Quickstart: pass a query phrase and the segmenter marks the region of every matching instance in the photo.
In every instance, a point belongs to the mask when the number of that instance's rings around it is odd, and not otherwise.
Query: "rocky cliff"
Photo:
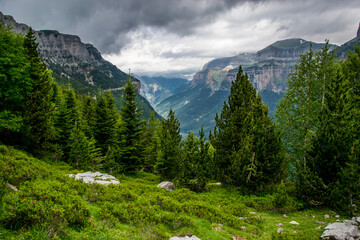
[[[231,57],[215,59],[204,65],[201,71],[195,74],[192,81],[189,84],[182,86],[182,91],[164,100],[156,106],[156,110],[165,117],[170,107],[174,109],[177,117],[180,121],[182,134],[186,134],[190,130],[197,132],[203,122],[205,131],[213,130],[215,114],[220,112],[223,104],[230,92],[231,82],[235,80],[240,64],[243,69],[248,75],[251,82],[262,95],[263,101],[269,105],[270,113],[274,113],[276,104],[283,94],[287,87],[287,78],[293,67],[298,60],[299,56],[309,50],[311,44],[315,51],[320,49],[324,44],[313,43],[299,38],[294,38],[275,42],[267,47],[255,53],[244,53]]]
[[[36,40],[39,44],[38,48],[41,58],[52,71],[55,79],[59,84],[65,84],[70,83],[75,90],[79,93],[85,94],[89,93],[94,94],[100,89],[112,91],[114,96],[116,97],[115,102],[119,108],[121,104],[121,90],[127,79],[128,75],[109,62],[103,59],[99,51],[93,45],[89,44],[83,43],[79,37],[75,35],[63,34],[55,30],[41,30],[36,32]],[[26,34],[29,28],[27,24],[17,23],[13,17],[0,12],[0,22],[4,22],[6,26],[13,26],[15,32]],[[143,96],[138,96],[137,100],[142,108],[144,117],[149,117],[151,111],[155,111]],[[141,82],[133,77],[133,81],[137,86],[139,93],[141,88]]]

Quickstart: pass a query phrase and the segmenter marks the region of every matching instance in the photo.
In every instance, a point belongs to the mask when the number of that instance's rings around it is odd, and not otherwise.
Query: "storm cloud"
[[[83,42],[91,43],[101,51],[106,59],[117,65],[121,69],[131,68],[136,74],[160,75],[173,73],[178,76],[183,75],[189,76],[193,73],[201,69],[202,65],[214,58],[231,56],[241,52],[252,52],[257,51],[278,40],[294,37],[298,37],[316,42],[324,42],[327,38],[332,43],[341,44],[353,38],[358,28],[360,7],[358,0],[301,0],[264,0],[260,1],[246,0],[86,0],[0,0],[0,10],[5,14],[12,15],[18,21],[30,25],[35,29],[55,29],[61,32],[80,36]]]
[[[182,36],[192,34],[200,26],[215,21],[218,15],[229,10],[247,1],[225,0],[221,1],[217,0],[203,0],[199,1],[189,0],[107,0],[103,1],[95,0],[63,0],[59,1],[39,0],[27,1],[29,0],[1,0],[0,2],[5,14],[13,15],[19,20],[32,25],[36,29],[42,28],[55,29],[65,32],[79,35],[86,41],[94,43],[102,52],[107,53],[117,51],[127,44],[129,40],[128,34],[136,30],[140,27],[153,27],[165,29],[169,32],[175,33]],[[259,1],[248,1],[254,3]]]

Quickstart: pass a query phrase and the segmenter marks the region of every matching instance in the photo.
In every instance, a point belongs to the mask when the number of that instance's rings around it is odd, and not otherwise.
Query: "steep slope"
[[[55,30],[41,30],[36,32],[36,37],[39,44],[38,48],[41,58],[52,71],[55,79],[59,84],[66,84],[70,83],[75,90],[81,94],[85,94],[89,93],[95,95],[100,88],[112,92],[116,99],[116,104],[119,109],[121,105],[121,91],[128,75],[109,62],[103,59],[99,51],[93,45],[83,43],[79,37],[74,35],[62,34]],[[30,27],[25,24],[17,23],[12,16],[4,15],[0,11],[0,22],[4,22],[7,25],[13,25],[14,31],[25,34]],[[140,95],[137,98],[139,104],[143,111],[143,117],[149,118],[151,111],[155,111],[147,101],[147,100]],[[138,79],[132,78],[140,92],[141,83]]]
[[[140,94],[146,98],[150,103],[153,106],[155,106],[163,100],[173,95],[176,91],[178,87],[188,82],[188,80],[181,78],[169,78],[161,76],[157,77],[141,76],[142,77],[137,77],[141,82],[141,87]]]
[[[214,128],[214,120],[216,113],[220,113],[223,104],[230,92],[231,82],[235,80],[239,65],[241,65],[252,83],[262,95],[263,101],[269,105],[270,113],[273,113],[277,102],[282,96],[287,86],[286,81],[292,68],[297,61],[299,56],[304,53],[310,48],[310,43],[315,51],[319,50],[324,44],[313,43],[297,38],[278,41],[261,50],[256,53],[244,53],[231,57],[216,59],[204,65],[203,69],[194,75],[193,80],[182,88],[182,92],[174,95],[163,101],[156,106],[156,110],[164,117],[171,106],[174,109],[177,117],[180,121],[181,125],[181,131],[184,135],[190,130],[197,132],[203,122],[206,132]]]

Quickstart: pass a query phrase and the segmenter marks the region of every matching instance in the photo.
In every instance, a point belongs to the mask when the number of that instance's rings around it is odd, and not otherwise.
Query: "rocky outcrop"
[[[359,228],[360,218],[358,217],[359,218],[354,218],[351,220],[346,220],[342,223],[338,222],[332,223],[325,227],[325,230],[322,235],[321,238],[325,239],[344,240],[353,240],[360,239],[360,233]]]
[[[105,174],[98,172],[87,172],[83,173],[79,173],[74,175],[75,174],[69,174],[69,178],[70,177],[76,178],[74,179],[77,180],[81,181],[85,183],[89,183],[94,184],[94,183],[104,185],[106,186],[112,184],[119,184],[119,182],[115,177],[111,175]]]
[[[166,181],[164,181],[157,185],[157,187],[166,189],[167,191],[171,191],[175,190],[175,186],[172,182]]]

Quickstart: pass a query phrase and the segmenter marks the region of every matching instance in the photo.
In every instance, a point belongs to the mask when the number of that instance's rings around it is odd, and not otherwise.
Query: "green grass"
[[[6,190],[5,197],[4,212],[1,217],[0,234],[0,239],[150,239],[168,239],[173,236],[195,235],[203,240],[232,239],[234,235],[240,239],[319,239],[326,224],[315,223],[318,221],[328,223],[336,221],[334,212],[329,209],[321,208],[303,209],[301,204],[291,198],[287,203],[287,209],[294,209],[283,216],[285,210],[275,206],[276,194],[242,195],[240,189],[212,185],[211,190],[203,193],[196,193],[186,189],[177,189],[171,193],[156,187],[160,180],[157,175],[145,173],[140,173],[136,176],[117,175],[121,185],[111,186],[87,185],[68,178],[66,174],[77,172],[65,164],[54,164],[36,159],[23,152],[10,147],[0,145],[0,165],[5,169],[0,176],[4,181],[16,186],[20,191]],[[32,221],[15,228],[6,224],[9,220],[10,213],[22,214]],[[68,202],[68,198],[73,199],[84,205],[81,211],[86,215],[80,216],[73,212],[75,206]],[[33,205],[28,201],[34,201],[36,206],[47,207],[46,211],[32,211]],[[65,219],[65,225],[52,221],[54,215],[58,214],[58,219]],[[17,201],[20,206],[22,198],[29,203],[19,207],[13,203]],[[45,197],[40,195],[48,188],[53,191],[60,192],[47,192]],[[285,230],[280,234],[276,233],[279,227]],[[300,225],[292,225],[289,221],[296,221]],[[51,197],[54,204],[46,205]],[[29,211],[36,215],[32,216],[26,215]],[[329,219],[324,218],[325,214],[331,215]],[[341,220],[347,219],[343,215]],[[56,210],[51,206],[57,206]],[[322,226],[320,230],[315,228]],[[284,224],[278,227],[280,223]]]

